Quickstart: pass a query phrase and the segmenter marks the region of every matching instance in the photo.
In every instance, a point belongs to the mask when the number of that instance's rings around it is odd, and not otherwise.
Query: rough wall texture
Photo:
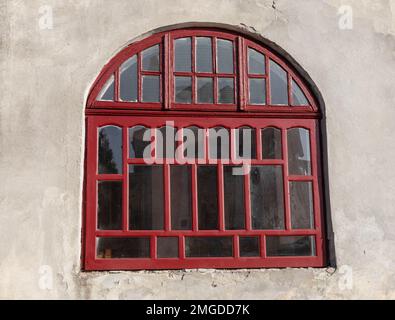
[[[217,0],[133,0],[74,0],[66,1],[44,0],[0,0],[1,29],[0,68],[1,73],[0,120],[0,298],[249,298],[395,298],[395,172],[393,168],[395,132],[395,0]],[[138,36],[156,28],[184,22],[212,22],[236,26],[244,25],[282,47],[302,65],[320,89],[326,104],[329,185],[338,267],[336,272],[309,269],[230,271],[199,270],[183,272],[140,272],[84,273],[80,271],[81,226],[84,126],[84,105],[89,87],[106,61],[120,48]],[[354,13],[353,27],[350,31],[339,28],[339,7],[343,4],[351,5]],[[53,8],[53,29],[40,29],[41,9],[45,4]]]

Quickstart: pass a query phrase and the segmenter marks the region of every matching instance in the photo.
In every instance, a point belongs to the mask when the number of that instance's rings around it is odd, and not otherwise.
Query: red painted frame
[[[226,268],[321,267],[325,265],[325,250],[323,218],[319,147],[319,122],[320,114],[314,98],[303,81],[289,65],[266,47],[236,33],[217,30],[193,28],[160,33],[126,47],[107,64],[96,80],[88,97],[86,113],[87,136],[85,184],[86,203],[85,208],[84,270],[182,269],[187,268]],[[207,129],[218,126],[233,128],[248,126],[256,128],[257,158],[252,161],[251,165],[279,165],[283,167],[284,192],[285,230],[251,230],[251,223],[249,193],[249,176],[245,176],[245,186],[246,230],[226,231],[224,225],[223,163],[218,164],[218,179],[220,183],[218,189],[220,228],[214,231],[198,231],[196,164],[191,165],[192,175],[192,202],[193,228],[189,231],[171,231],[171,224],[169,174],[169,164],[164,163],[164,189],[165,227],[163,231],[128,231],[128,164],[143,163],[141,159],[128,159],[128,128],[138,125],[155,128],[163,127],[168,120],[173,120],[177,128],[196,126]],[[235,98],[236,105],[209,104],[178,105],[174,103],[173,41],[175,38],[206,36],[234,41],[234,58]],[[162,83],[160,103],[119,102],[119,66],[130,57],[155,44],[161,44],[161,72]],[[248,104],[248,79],[246,59],[248,46],[266,54],[266,74],[269,74],[269,59],[273,60],[287,71],[289,85],[289,106],[270,106],[270,84],[267,78],[267,106],[252,106]],[[123,182],[123,229],[118,231],[101,231],[96,229],[97,182],[101,180],[117,180]],[[115,175],[97,175],[97,129],[107,125],[116,125],[123,129],[123,174]],[[147,236],[151,238],[151,259],[105,259],[96,257],[96,240],[97,236],[106,237],[122,237]],[[289,197],[289,181],[312,181],[313,188],[315,228],[310,230],[292,230]],[[287,147],[286,129],[301,127],[310,130],[312,169],[312,176],[288,176]],[[266,236],[314,235],[316,240],[316,257],[266,257]],[[185,258],[185,236],[226,236],[233,236],[234,258]],[[282,131],[282,160],[264,160],[261,156],[261,128],[276,127]],[[157,236],[174,236],[179,238],[179,259],[158,259],[155,252]],[[238,237],[256,235],[260,237],[261,256],[257,258],[241,258],[238,251]],[[116,102],[96,101],[96,97],[111,74],[115,74]],[[290,85],[292,78],[296,81],[308,99],[310,106],[292,106],[292,97]],[[218,77],[224,76],[213,73],[205,76]],[[196,77],[193,69],[189,75]],[[231,143],[231,153],[234,149],[234,143]]]

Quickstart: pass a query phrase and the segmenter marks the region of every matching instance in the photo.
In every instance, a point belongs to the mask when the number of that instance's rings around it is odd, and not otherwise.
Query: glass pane
[[[266,73],[265,66],[265,56],[261,53],[251,48],[248,48],[248,73],[251,74],[263,75]]]
[[[198,211],[199,230],[214,230],[218,229],[218,209],[217,186],[217,166],[198,166],[197,175]]]
[[[308,130],[303,128],[292,128],[294,129],[289,129],[287,134],[288,138],[288,157],[289,175],[311,175],[311,168],[310,145],[310,135]]]
[[[233,257],[233,237],[186,237],[185,241],[186,251],[186,257]]]
[[[173,230],[192,230],[192,204],[191,193],[192,195],[191,186],[191,166],[170,166],[171,195],[171,221]]]
[[[236,130],[235,133],[236,145],[235,143],[236,151],[236,155],[238,159],[256,159],[256,130],[252,128],[248,127],[241,127]]]
[[[196,40],[196,71],[199,72],[205,72],[212,73],[213,69],[212,66],[212,43],[211,38],[205,37],[197,37]]]
[[[150,238],[140,237],[138,238],[97,238],[97,258],[111,259],[112,258],[150,258]]]
[[[122,182],[118,181],[99,181],[98,184],[98,221],[97,228],[100,230],[122,230]]]
[[[179,256],[178,243],[178,237],[158,237],[157,240],[157,257],[160,258],[176,258]]]
[[[225,226],[227,230],[238,230],[245,229],[245,225],[244,186],[244,175],[233,175],[233,166],[224,166],[224,200],[225,222]]]
[[[143,126],[136,126],[129,129],[129,141],[130,145],[129,150],[129,157],[133,159],[140,159],[144,158],[144,152],[146,149],[146,154],[150,159],[151,155],[151,139],[150,141],[151,133],[151,129],[147,128]],[[145,142],[144,136],[150,140]]]
[[[240,257],[259,257],[260,255],[259,237],[240,237],[239,240],[240,253]]]
[[[138,85],[137,74],[137,56],[135,55],[129,59],[121,65],[120,70],[120,99],[123,101],[129,101],[136,102],[138,98],[138,93],[137,89]]]
[[[114,80],[114,76],[112,75],[107,81],[100,92],[98,96],[98,100],[105,101],[114,101],[114,87],[115,89]]]
[[[142,79],[143,90],[142,97],[142,101],[145,102],[159,102],[160,100],[160,77],[158,76],[143,76]]]
[[[267,256],[275,257],[276,256],[315,256],[315,241],[314,236],[285,236],[281,237],[269,236],[266,239],[266,250]]]
[[[99,163],[98,174],[118,174],[122,173],[122,129],[118,127],[112,126],[107,126],[99,129],[99,133],[98,150],[99,154],[98,157]]]
[[[281,131],[280,129],[272,128],[264,128],[261,133],[262,137],[262,158],[265,159],[282,159],[282,150],[281,135]]]
[[[234,104],[234,79],[232,78],[218,78],[218,103],[223,104]]]
[[[191,77],[175,77],[175,99],[176,103],[181,103],[190,104],[192,101],[192,81]]]
[[[292,78],[292,98],[293,102],[292,105],[297,106],[305,106],[309,105],[308,101],[305,95],[298,84]]]
[[[175,138],[176,133],[176,129],[173,127],[169,126],[165,126],[156,131],[156,155],[158,159],[163,159],[165,158],[170,159],[174,159],[175,155],[176,147],[177,149]]]
[[[191,72],[191,38],[179,38],[181,39],[176,39],[174,42],[175,56],[175,71],[178,72]]]
[[[275,62],[271,60],[270,63],[270,77],[271,99],[271,105],[288,105],[288,89],[287,72]]]
[[[233,60],[233,42],[229,40],[219,39],[217,41],[217,72],[220,73],[229,73],[233,74],[234,73]]]
[[[266,103],[266,80],[264,79],[249,79],[249,101],[251,105],[265,105]]]
[[[290,192],[291,206],[292,228],[295,229],[314,229],[314,220],[313,199],[312,182],[290,182]]]
[[[197,78],[197,102],[200,103],[208,103],[212,104],[213,102],[213,79],[211,78]]]
[[[221,127],[217,127],[209,129],[209,149],[210,159],[230,159],[230,133],[228,129]]]
[[[133,230],[163,230],[164,211],[163,190],[163,171],[162,166],[152,165],[154,166],[136,165],[129,165],[129,228]]]
[[[252,227],[256,230],[280,230],[284,229],[283,181],[282,166],[251,166],[250,179],[251,207],[252,219]]]
[[[197,158],[202,159],[204,156],[204,144],[205,130],[195,126],[191,126],[193,127],[183,128],[184,157],[189,159],[193,159]]]
[[[159,56],[159,45],[156,45],[142,51],[142,69],[146,71],[159,71],[160,69]]]

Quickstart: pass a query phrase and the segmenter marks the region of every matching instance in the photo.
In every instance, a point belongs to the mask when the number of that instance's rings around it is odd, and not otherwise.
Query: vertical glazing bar
[[[164,170],[163,175],[164,173],[164,208],[165,208],[164,212],[165,216],[164,218],[165,226],[165,230],[168,231],[171,229],[171,202],[170,197],[171,197],[170,176],[170,165],[166,162],[163,166]]]
[[[185,259],[185,237],[182,235],[180,235],[179,238],[179,258],[181,259]]]
[[[265,235],[261,235],[260,238],[260,254],[262,258],[266,258],[266,237]]]
[[[292,104],[292,78],[289,72],[287,74],[287,84],[288,100],[288,105],[292,106],[293,102]]]
[[[239,241],[239,237],[238,235],[234,235],[233,240],[233,248],[234,258],[236,259],[240,258],[240,254]]]
[[[212,69],[213,67],[212,73],[214,74],[218,73],[217,66],[217,60],[216,55],[217,49],[216,51],[217,41],[215,37],[213,37],[209,39],[211,39],[212,49]],[[219,103],[218,98],[218,77],[215,77],[214,75],[213,82],[213,98],[214,104],[218,104]]]
[[[170,41],[170,37],[168,33],[164,37],[163,42],[162,59],[161,68],[162,76],[164,77],[163,92],[164,92],[163,99],[163,104],[165,109],[169,109],[170,107],[170,81],[172,73],[171,67],[171,63],[172,51],[172,45]]]
[[[128,215],[129,211],[128,204],[128,165],[127,161],[128,157],[128,128],[129,127],[125,126],[122,129],[122,158],[123,164],[122,162],[123,170],[123,182],[122,187],[123,185],[122,198],[122,227],[123,231],[127,231],[128,229]]]
[[[150,239],[150,253],[151,259],[157,260],[157,240],[156,236],[151,236]]]
[[[285,222],[286,230],[291,230],[291,213],[290,207],[289,180],[288,159],[287,137],[287,129],[283,128],[282,131],[282,150],[284,163],[283,168],[284,191],[284,201],[285,207],[284,205],[285,213]]]
[[[244,176],[244,188],[245,208],[245,222],[246,228],[249,232],[252,229],[251,214],[250,191],[250,172],[251,168],[249,165],[248,168],[245,173]]]
[[[247,77],[246,76],[246,70],[244,67],[246,62],[245,62],[244,45],[244,41],[242,37],[238,37],[237,40],[238,64],[238,73],[239,97],[240,109],[243,110],[245,109],[247,103],[245,85]],[[235,68],[236,70],[236,66],[235,64]]]
[[[265,61],[266,79],[266,105],[270,105],[271,103],[271,91],[270,70],[270,66],[268,54],[266,52],[265,57]]]
[[[256,136],[256,143],[257,158],[258,160],[262,160],[263,159],[262,140],[262,128],[257,127],[255,128]]]
[[[192,80],[192,104],[195,103],[197,99],[196,94],[196,86],[195,88],[196,82],[196,78],[195,74],[196,70],[196,37],[192,37],[191,42],[191,47],[192,51],[191,54],[192,55],[191,59],[191,66],[192,76],[191,74]]]
[[[142,102],[142,81],[141,70],[142,66],[141,61],[141,53],[138,53],[137,56],[137,66],[138,72],[137,70],[138,75],[137,80],[138,78],[138,102]]]
[[[191,179],[192,187],[191,185],[192,195],[192,227],[193,231],[198,231],[198,192],[197,187],[198,189],[197,182],[197,165],[192,163],[191,168],[192,172],[191,173]]]
[[[119,96],[120,90],[119,92],[120,84],[119,69],[118,67],[115,71],[114,76],[115,90],[114,97],[114,101],[119,101]]]
[[[224,179],[223,174],[224,176],[223,170],[223,166],[222,162],[220,162],[217,167],[218,171],[217,187],[218,193],[218,206],[219,230],[224,232],[225,228],[224,207]]]

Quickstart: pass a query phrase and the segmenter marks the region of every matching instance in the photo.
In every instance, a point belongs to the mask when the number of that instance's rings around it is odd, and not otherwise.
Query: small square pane
[[[261,53],[251,48],[248,48],[248,73],[251,74],[264,75],[266,71],[265,68],[265,56]]]
[[[160,77],[158,76],[143,76],[142,78],[143,90],[143,96],[142,98],[143,102],[159,102],[160,100]]]
[[[240,257],[258,257],[260,256],[260,252],[259,237],[256,237],[252,236],[250,237],[240,237],[239,239]]]
[[[175,77],[175,102],[177,103],[190,104],[192,101],[192,81],[191,77]]]
[[[291,181],[290,184],[290,199],[292,223],[292,229],[314,229],[314,220],[313,197],[313,187],[312,182],[303,182]]]
[[[212,104],[213,102],[213,79],[211,78],[197,78],[197,102],[200,103],[207,103]]]
[[[275,62],[271,60],[270,63],[270,73],[271,103],[273,105],[288,105],[288,85],[287,72],[279,65]]]
[[[114,101],[114,90],[115,86],[114,81],[114,75],[112,75],[107,81],[104,85],[100,92],[98,96],[98,100],[103,101]]]
[[[146,71],[159,71],[160,69],[159,56],[159,45],[155,45],[147,49],[142,52],[142,69]]]
[[[265,105],[266,103],[266,80],[264,79],[249,79],[249,101],[251,105]]]
[[[234,104],[234,79],[232,78],[218,78],[218,103],[223,104]]]
[[[178,237],[158,237],[157,240],[157,257],[160,258],[176,258],[179,256],[178,243]]]

